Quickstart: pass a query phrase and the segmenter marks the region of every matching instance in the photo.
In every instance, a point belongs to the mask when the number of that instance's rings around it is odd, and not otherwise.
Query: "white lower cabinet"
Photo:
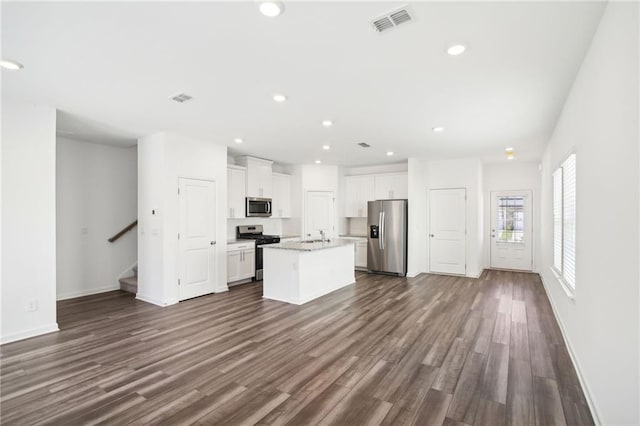
[[[227,283],[232,283],[253,278],[255,275],[255,246],[253,242],[249,243],[235,243],[227,245]]]
[[[367,250],[368,240],[358,241],[355,244],[355,268],[365,270],[367,269]]]

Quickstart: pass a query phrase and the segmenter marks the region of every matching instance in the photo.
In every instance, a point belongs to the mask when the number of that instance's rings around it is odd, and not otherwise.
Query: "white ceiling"
[[[274,19],[260,15],[256,2],[142,2],[58,3],[2,2],[2,56],[22,62],[26,68],[17,72],[2,71],[3,94],[56,107],[67,114],[70,129],[59,130],[121,141],[157,131],[171,131],[227,145],[237,153],[248,153],[286,163],[308,163],[321,158],[325,164],[358,165],[392,162],[415,156],[504,158],[504,147],[514,146],[518,160],[538,158],[550,134],[603,11],[604,2],[417,2],[410,5],[415,21],[378,35],[368,22],[403,3],[375,2],[286,2],[286,13]],[[454,58],[445,53],[449,44],[461,42],[470,46],[465,54]],[[182,91],[193,96],[195,100],[181,105],[167,99]],[[271,100],[274,93],[285,93],[290,99],[282,105]],[[325,118],[335,121],[328,130],[319,123]],[[366,150],[355,145],[363,140],[373,146]],[[432,133],[433,126],[444,126],[445,133]],[[236,136],[246,140],[241,146],[232,142]],[[332,151],[322,151],[322,144],[331,144]],[[387,158],[385,151],[393,150],[397,155]]]

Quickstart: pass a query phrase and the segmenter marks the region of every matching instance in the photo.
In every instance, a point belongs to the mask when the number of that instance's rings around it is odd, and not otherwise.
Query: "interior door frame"
[[[214,216],[213,220],[216,243],[214,246],[213,261],[214,272],[212,275],[212,285],[213,293],[218,291],[219,277],[218,240],[218,228],[217,224],[219,211],[218,207],[219,205],[220,195],[218,189],[218,180],[210,177],[179,175],[176,181],[176,188],[180,188],[180,181],[183,179],[205,181],[213,184],[215,196],[214,201]],[[180,302],[184,300],[191,300],[189,299],[181,299],[179,282],[182,272],[182,256],[181,243],[178,239],[177,244],[177,264],[175,270],[176,275],[175,279],[177,294],[176,302]],[[181,202],[178,198],[177,211],[177,232],[181,232]],[[225,265],[225,277],[226,275],[226,263]],[[226,210],[225,212],[225,221],[226,219]]]
[[[336,201],[335,191],[331,190],[315,190],[306,189],[304,192],[304,211],[302,225],[302,231],[303,229],[302,237],[303,241],[307,236],[308,232],[307,227],[307,220],[309,212],[308,197],[310,193],[323,193],[330,194],[333,200],[332,215],[332,224],[333,228],[332,233],[332,238],[336,238],[335,230],[337,223],[337,205]]]
[[[431,273],[441,275],[466,276],[468,268],[467,267],[469,245],[467,227],[468,229],[467,200],[469,189],[465,186],[457,186],[455,187],[427,187],[427,233],[426,237],[428,241],[428,251],[427,258],[428,272]],[[432,254],[431,237],[432,232],[431,227],[431,210],[432,206],[431,191],[436,190],[458,190],[463,188],[465,191],[464,225],[465,227],[464,231],[465,257],[465,270],[464,274],[450,274],[439,272],[432,272],[431,259]]]
[[[519,190],[491,190],[489,193],[490,206],[489,211],[489,225],[488,229],[489,247],[489,258],[488,260],[489,268],[493,269],[510,270],[526,272],[533,271],[535,242],[533,233],[534,229],[534,208],[533,204],[534,200],[533,195],[533,190],[529,189],[523,189]],[[493,267],[493,258],[494,244],[492,234],[494,216],[496,212],[495,210],[494,195],[503,195],[507,196],[518,195],[525,195],[530,204],[529,205],[530,215],[529,224],[530,258],[530,269],[525,270],[515,269],[509,269]]]

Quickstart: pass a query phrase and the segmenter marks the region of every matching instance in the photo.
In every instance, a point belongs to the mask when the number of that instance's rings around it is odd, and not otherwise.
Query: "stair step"
[[[129,277],[123,278],[119,280],[120,284],[120,289],[124,291],[136,294],[137,292],[137,276],[132,276],[134,277]]]

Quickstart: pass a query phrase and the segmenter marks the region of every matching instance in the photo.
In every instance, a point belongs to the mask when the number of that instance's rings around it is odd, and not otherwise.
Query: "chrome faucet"
[[[319,231],[321,235],[322,241],[323,242],[325,242],[325,236],[326,238],[325,231],[322,229],[319,230]]]

